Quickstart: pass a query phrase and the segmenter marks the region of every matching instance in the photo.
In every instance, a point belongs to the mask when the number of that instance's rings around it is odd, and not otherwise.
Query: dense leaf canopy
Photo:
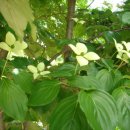
[[[112,3],[103,2],[106,8],[90,8],[94,1],[95,0],[20,0],[0,0],[0,130],[130,130],[130,70],[130,18],[130,0],[126,0],[123,5],[120,5],[118,11],[112,11]]]

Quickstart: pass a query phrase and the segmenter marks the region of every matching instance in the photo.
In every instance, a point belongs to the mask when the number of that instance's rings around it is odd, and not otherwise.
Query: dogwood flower
[[[45,76],[51,72],[49,71],[44,71],[45,69],[45,64],[42,62],[41,62],[36,66],[38,67],[36,67],[32,65],[28,65],[27,67],[29,71],[33,73],[33,75],[34,79],[35,79],[40,76],[46,77]]]
[[[94,60],[98,60],[101,58],[94,52],[88,52],[88,50],[86,46],[82,43],[77,43],[76,46],[75,46],[71,44],[69,44],[69,47],[73,50],[76,55],[76,58],[80,66],[83,66],[88,64],[90,62],[88,61]]]
[[[62,55],[59,56],[50,63],[52,67],[53,66],[58,66],[58,65],[63,63],[64,61],[64,59]]]
[[[130,62],[128,61],[130,58],[130,42],[126,43],[125,41],[122,41],[122,43],[117,43],[115,39],[114,42],[115,40],[115,46],[118,52],[117,57],[116,55],[117,58],[122,60],[126,62],[126,63]]]
[[[23,41],[22,42],[18,41],[17,42],[14,36],[11,32],[7,32],[5,40],[5,42],[0,42],[0,48],[4,50],[8,51],[7,59],[10,60],[14,59],[11,57],[16,56],[23,57],[24,55],[24,51],[23,50],[27,48],[27,44]]]

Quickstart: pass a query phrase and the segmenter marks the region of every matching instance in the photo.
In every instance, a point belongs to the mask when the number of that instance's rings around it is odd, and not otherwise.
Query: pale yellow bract
[[[73,50],[76,55],[77,62],[78,62],[80,66],[83,66],[88,65],[89,61],[94,60],[98,60],[101,58],[98,56],[99,55],[94,52],[88,52],[88,50],[86,46],[82,43],[77,43],[75,47],[73,44],[69,44],[69,47]]]
[[[23,41],[21,42],[15,39],[15,37],[11,32],[7,32],[5,42],[0,42],[0,48],[4,50],[8,51],[7,59],[10,60],[14,59],[11,57],[16,56],[21,57],[25,56],[24,53],[24,51],[22,51],[28,47],[27,43],[26,43]]]
[[[43,62],[39,62],[41,63],[38,63],[37,67],[36,67],[32,65],[28,65],[28,67],[27,67],[30,72],[34,74],[33,75],[34,79],[36,79],[40,76],[46,77],[45,76],[51,72],[49,71],[44,71],[45,69],[45,64]]]
[[[126,43],[125,41],[120,42],[122,43],[117,43],[115,39],[114,38],[115,43],[115,47],[116,47],[118,53],[116,57],[119,59],[120,59],[127,63],[130,61],[128,61],[130,58],[130,42]]]

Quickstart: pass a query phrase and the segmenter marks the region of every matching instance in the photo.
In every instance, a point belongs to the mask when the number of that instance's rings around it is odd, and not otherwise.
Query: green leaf
[[[85,29],[87,29],[83,27],[85,26],[79,23],[77,23],[74,28],[74,37],[80,37],[84,35],[85,33]]]
[[[71,39],[60,39],[59,41],[58,39],[56,43],[58,47],[62,47],[71,43],[74,43],[75,41]]]
[[[6,79],[2,79],[4,80],[0,81],[0,106],[5,113],[9,116],[10,116],[15,119],[18,120],[23,121],[25,117],[27,110],[27,103],[28,101],[27,97],[22,89],[11,80]]]
[[[121,129],[122,130],[129,130],[130,128],[130,89],[126,89],[122,87],[119,88],[118,87],[115,91],[114,89],[113,96],[115,98],[118,109],[119,122],[119,126]]]
[[[95,63],[92,62],[88,64],[87,69],[87,75],[90,76],[96,76],[97,72],[98,74],[98,69],[96,67]]]
[[[106,59],[102,58],[101,60],[104,65],[104,68],[105,66],[108,70],[112,70],[113,66],[114,68],[113,61],[110,59]]]
[[[114,88],[120,87],[123,81],[121,80],[123,80],[123,76],[119,70],[118,70],[114,72]]]
[[[25,71],[21,71],[20,73],[16,74],[13,75],[14,81],[14,82],[20,86],[26,93],[30,93],[31,91],[32,85],[33,87],[33,81],[32,83],[33,79],[32,74],[28,73]]]
[[[107,91],[111,91],[113,88],[113,84],[114,86],[113,80],[112,73],[105,69],[103,69],[97,73],[96,78],[99,79],[100,83],[101,81],[100,89]]]
[[[126,24],[130,24],[130,19],[129,15],[130,17],[130,12],[125,12],[122,16],[122,22]]]
[[[101,84],[100,81],[93,76],[76,76],[74,77],[70,79],[69,79],[68,83],[69,81],[70,86],[75,87],[82,88],[80,89],[85,89],[88,90],[86,89],[98,88],[96,89],[100,88]]]
[[[0,11],[10,27],[11,27],[22,40],[23,36],[23,32],[26,28],[28,21],[31,25],[32,29],[32,35],[35,40],[36,36],[36,29],[33,28],[35,28],[33,24],[32,23],[34,19],[31,8],[30,9],[29,2],[25,0],[21,0],[20,2],[16,0],[17,1],[12,1],[8,0],[10,1],[4,0],[6,1],[0,0]]]
[[[56,97],[59,92],[60,88],[60,84],[59,81],[55,80],[44,80],[41,82],[36,83],[32,89],[32,91],[29,101],[29,105],[32,106],[41,106],[46,105],[52,102]]]
[[[115,41],[112,39],[116,37],[114,32],[110,31],[105,31],[103,34],[104,37],[107,43],[113,43]]]
[[[12,61],[11,62],[15,68],[26,68],[26,67],[29,63],[29,59],[28,59],[24,57],[14,57],[16,58]]]
[[[52,75],[54,77],[69,77],[73,75],[74,75],[75,67],[74,65],[70,64],[64,64],[59,67],[49,75]]]
[[[86,119],[83,114],[79,108],[77,100],[77,95],[73,95],[73,96],[68,97],[61,101],[61,102],[56,108],[52,114],[51,116],[50,123],[50,130],[87,130],[85,129],[89,130],[88,128],[89,126],[87,124]]]
[[[82,91],[79,94],[78,100],[80,105],[80,106],[82,110],[85,114],[88,121],[88,122],[93,129],[94,130],[115,130],[115,129],[117,125],[117,110],[115,102],[113,98],[107,93],[103,91],[96,90],[92,90],[90,91],[86,91],[88,92]]]

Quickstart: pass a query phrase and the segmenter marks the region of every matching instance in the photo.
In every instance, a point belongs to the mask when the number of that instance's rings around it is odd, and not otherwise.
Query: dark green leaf
[[[113,32],[111,31],[106,31],[105,33],[104,31],[104,36],[106,40],[108,43],[113,42],[113,37],[115,37]]]
[[[15,68],[25,68],[29,63],[29,59],[22,57],[14,57],[16,58],[12,61],[11,62]]]
[[[77,98],[76,94],[75,96],[73,96],[66,98],[63,100],[61,102],[56,108],[52,114],[51,116],[50,123],[50,130],[87,130],[85,129],[89,130],[87,124],[86,119],[85,119],[83,114],[80,110],[78,106]]]
[[[130,128],[130,89],[126,89],[122,87],[119,88],[118,88],[113,92],[113,96],[115,99],[117,104],[118,110],[119,122],[119,126],[121,129],[122,130],[129,130]]]
[[[80,106],[82,110],[85,114],[88,121],[88,122],[93,129],[94,130],[115,130],[115,129],[117,125],[117,110],[116,105],[114,100],[107,92],[96,90],[86,91],[88,92],[81,91],[79,94],[79,98],[78,98]]]
[[[80,89],[85,89],[88,90],[86,89],[98,88],[96,89],[101,88],[101,86],[100,88],[101,84],[99,80],[92,76],[76,76],[74,77],[70,79],[69,79],[68,83],[69,81],[70,86],[75,87],[82,88]]]
[[[74,65],[70,64],[65,64],[59,67],[54,71],[50,74],[54,77],[69,77],[73,75],[74,75],[75,67]]]
[[[33,88],[32,86],[32,91],[29,101],[29,105],[32,106],[39,106],[46,105],[52,102],[56,97],[59,92],[60,87],[60,83],[56,80],[42,80],[44,81],[35,84]]]
[[[28,73],[25,71],[21,71],[20,73],[16,74],[14,74],[14,82],[20,86],[26,93],[30,93],[31,91],[32,85],[33,87],[33,81],[32,83],[33,79],[32,74]]]
[[[28,100],[23,90],[17,85],[13,83],[13,81],[6,79],[2,79],[4,80],[0,81],[0,106],[6,114],[14,118],[14,119],[23,121],[25,117],[27,110],[27,104]]]

